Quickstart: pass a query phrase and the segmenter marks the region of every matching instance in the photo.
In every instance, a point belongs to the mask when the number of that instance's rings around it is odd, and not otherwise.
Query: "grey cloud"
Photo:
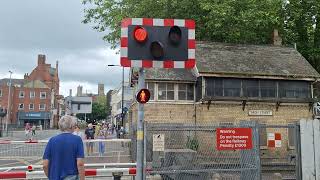
[[[80,23],[83,19],[83,12],[84,6],[82,5],[80,0],[48,0],[44,1],[40,0],[17,1],[7,0],[2,0],[0,3],[0,48],[24,48],[28,49],[35,48],[45,48],[66,49],[89,48],[101,47],[107,44],[101,40],[103,35],[91,29],[92,28],[88,25]]]

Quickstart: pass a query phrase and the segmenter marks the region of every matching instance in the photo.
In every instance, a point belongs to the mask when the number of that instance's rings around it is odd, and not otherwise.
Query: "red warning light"
[[[139,42],[142,43],[146,41],[147,40],[148,34],[146,30],[142,27],[141,26],[137,26],[134,31],[134,39]]]
[[[27,167],[28,172],[29,171],[33,171],[33,167],[30,165],[28,166]]]
[[[142,89],[137,93],[136,98],[136,99],[138,102],[143,104],[148,102],[150,98],[150,91],[147,89]]]

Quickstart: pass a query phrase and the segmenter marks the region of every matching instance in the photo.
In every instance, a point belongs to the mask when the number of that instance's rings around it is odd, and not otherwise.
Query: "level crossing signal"
[[[144,104],[148,102],[150,98],[150,91],[147,89],[141,89],[136,95],[136,99],[139,103]]]
[[[162,19],[140,18],[127,18],[122,21],[121,36],[121,60],[120,62],[123,67],[140,67],[151,68],[155,67],[162,68],[193,68],[195,65],[195,23],[193,20],[173,19]]]

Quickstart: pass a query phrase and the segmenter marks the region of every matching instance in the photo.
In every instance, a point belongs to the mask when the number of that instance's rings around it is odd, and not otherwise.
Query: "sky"
[[[25,73],[31,73],[36,66],[38,54],[46,54],[46,62],[55,67],[56,61],[59,61],[60,95],[69,95],[69,89],[72,89],[74,95],[78,85],[82,85],[84,92],[93,93],[97,93],[98,89],[98,83],[105,83],[105,93],[109,90],[119,87],[121,83],[122,71],[122,67],[107,67],[108,64],[120,65],[118,50],[110,50],[110,45],[106,42],[102,40],[104,33],[93,30],[91,25],[80,23],[84,18],[84,10],[85,6],[81,4],[81,0],[23,0],[19,1],[7,0],[0,0],[0,79],[5,78],[9,78],[9,70],[13,71],[12,78],[22,78]],[[125,81],[127,81],[128,70],[125,68]]]

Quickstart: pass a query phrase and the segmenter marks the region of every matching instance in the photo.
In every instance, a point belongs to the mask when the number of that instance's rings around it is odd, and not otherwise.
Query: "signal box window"
[[[22,103],[20,103],[18,107],[19,110],[23,110],[24,108],[24,104]]]
[[[147,88],[150,92],[150,100],[154,100],[155,85],[155,83],[147,83]]]
[[[20,91],[19,94],[19,98],[24,98],[25,94],[25,92],[24,91]]]
[[[34,91],[30,91],[30,98],[35,98],[35,92]]]
[[[46,99],[46,92],[40,92],[40,99]]]
[[[310,86],[308,82],[287,81],[281,81],[279,82],[280,96],[282,98],[310,98]]]
[[[45,110],[46,105],[44,104],[40,104],[39,106],[39,110]]]
[[[159,83],[158,86],[158,100],[174,100],[174,84],[170,83]]]
[[[178,100],[194,100],[194,95],[193,84],[178,84]]]
[[[29,104],[29,110],[34,110],[34,104]]]

